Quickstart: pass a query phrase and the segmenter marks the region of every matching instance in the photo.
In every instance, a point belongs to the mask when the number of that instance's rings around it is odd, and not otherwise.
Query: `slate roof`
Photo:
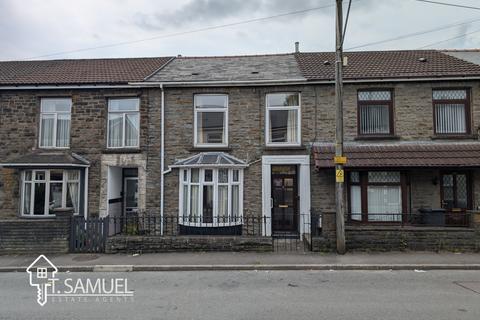
[[[434,50],[406,50],[402,51],[379,51],[347,52],[343,55],[348,58],[348,62],[344,69],[344,79],[367,79],[424,78],[451,77],[480,76],[480,65],[475,64],[457,57]],[[335,76],[335,54],[332,52],[314,52],[312,53],[298,53],[295,55],[303,76],[309,80],[333,80]]]
[[[149,76],[160,68],[172,58],[170,57],[158,57],[154,58],[130,58],[106,59],[53,60],[29,61],[12,61],[0,62],[0,86],[31,85],[83,85],[90,84],[94,85],[105,84],[126,84],[129,82],[140,81]]]
[[[281,80],[290,79],[305,80],[302,75],[296,61],[294,54],[273,54],[269,55],[231,56],[201,57],[178,57],[154,75],[149,78],[148,81],[160,81],[164,82],[175,81],[247,81],[270,80]]]
[[[0,163],[0,166],[7,167],[12,167],[35,166],[41,167],[44,166],[69,166],[86,167],[90,165],[89,161],[78,155],[70,152],[52,151],[40,150],[42,151],[37,151],[27,154],[8,160],[4,163]]]
[[[245,167],[246,163],[243,161],[226,153],[222,152],[203,152],[185,159],[177,160],[172,167],[180,167],[184,166],[193,167],[197,166],[199,167],[212,166],[223,167],[236,166]]]
[[[344,153],[347,158],[346,168],[360,168],[405,167],[480,167],[480,142],[471,142],[467,143],[414,143],[374,145],[345,145],[344,149]],[[334,146],[333,144],[314,145],[313,150],[315,165],[318,169],[327,168],[333,168]]]

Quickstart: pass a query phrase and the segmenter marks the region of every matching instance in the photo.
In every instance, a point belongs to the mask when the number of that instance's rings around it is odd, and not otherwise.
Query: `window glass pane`
[[[361,210],[361,187],[358,185],[352,185],[350,188],[350,198],[351,206],[350,210],[351,214],[351,219],[354,220],[361,221]]]
[[[31,202],[31,192],[32,184],[30,183],[25,183],[24,186],[24,196],[23,213],[26,214],[31,214],[31,206],[30,208]]]
[[[372,171],[368,172],[368,182],[373,183],[399,183],[400,181],[400,172],[388,171],[384,172],[378,171]]]
[[[350,182],[355,183],[359,183],[360,181],[360,177],[359,172],[357,172],[353,171],[355,172],[350,172]]]
[[[361,101],[387,101],[391,100],[391,92],[389,91],[362,91],[358,92],[358,100]]]
[[[204,169],[205,174],[204,179],[205,182],[212,182],[213,180],[213,171],[210,169],[206,169],[205,171]]]
[[[401,221],[401,186],[368,186],[367,195],[368,193],[368,221]]]
[[[227,106],[227,96],[225,95],[196,95],[195,98],[195,103],[196,108],[226,108]]]
[[[63,181],[63,170],[51,170],[50,173],[50,180],[53,181]]]
[[[466,133],[466,128],[465,105],[463,104],[435,104],[436,112],[436,133]]]
[[[45,183],[38,183],[38,182],[34,184],[34,212],[32,212],[36,215],[44,215],[45,213],[45,195],[46,197],[45,188]]]
[[[45,180],[45,172],[43,171],[36,171],[35,175],[35,179],[37,180],[41,180],[41,181]]]
[[[126,124],[125,131],[125,146],[138,146],[139,128],[139,114],[126,114],[125,117],[125,126]]]
[[[109,111],[112,112],[134,111],[139,111],[139,99],[137,98],[129,98],[127,99],[110,99],[109,102]]]
[[[228,169],[219,169],[218,174],[218,182],[221,183],[228,183]]]
[[[50,191],[49,208],[49,212],[50,214],[54,214],[54,209],[62,207],[62,192],[63,187],[62,183],[50,183]]]
[[[436,100],[462,100],[467,98],[467,91],[463,89],[459,90],[434,90],[433,93],[433,99]]]
[[[297,143],[297,110],[269,110],[270,120],[270,142],[277,143],[283,142],[286,143]]]
[[[197,143],[224,143],[224,112],[197,112]]]
[[[69,113],[67,114],[58,114],[57,117],[57,135],[56,140],[57,138],[56,145],[58,147],[68,147],[69,145],[70,131],[70,125],[71,121],[70,119],[70,115]]]
[[[76,180],[74,181],[79,180],[79,175],[80,177],[79,171],[75,170],[67,170],[69,171],[65,171],[67,175],[67,180],[69,181]]]
[[[184,169],[186,170],[182,170],[183,174],[183,181],[186,182],[188,181],[188,170]]]
[[[359,105],[360,120],[360,132],[363,134],[386,134],[390,133],[390,118],[389,113],[390,109],[388,105]]]
[[[71,106],[71,99],[60,99],[56,98],[58,99],[42,99],[41,102],[41,112],[70,112]]]
[[[55,119],[55,115],[51,114],[43,114],[41,117],[41,144],[39,144],[43,147],[54,147],[55,136],[54,127]]]
[[[233,185],[231,191],[232,189],[232,211],[231,209],[232,215],[233,217],[237,217],[240,215],[239,208],[239,186],[237,185]]]
[[[199,181],[199,170],[198,168],[195,168],[191,169],[191,182],[194,183],[198,183]]]
[[[465,174],[460,174],[456,175],[456,180],[457,186],[456,184],[457,200],[457,207],[460,208],[466,209],[468,207],[468,203],[467,182],[467,178]]]
[[[72,208],[74,208],[74,213],[79,213],[79,183],[77,182],[71,182],[67,183],[67,201],[66,206]]]
[[[109,135],[108,146],[111,147],[120,147],[122,146],[123,124],[123,115],[121,114],[109,114],[108,119],[109,117],[108,126],[108,137]]]
[[[206,223],[210,223],[213,222],[213,186],[211,185],[206,185],[204,186],[203,187],[203,211],[202,222]]]
[[[219,216],[218,222],[227,222],[226,217],[228,217],[228,186],[226,185],[222,185],[218,186],[218,218]]]
[[[233,182],[238,182],[239,180],[239,171],[237,170],[233,170]]]
[[[192,185],[191,188],[190,200],[191,204],[190,221],[199,222],[199,200],[199,186],[197,185]]]
[[[25,181],[31,181],[32,179],[32,171],[25,171],[25,175],[24,177]]]
[[[183,202],[182,200],[183,213],[182,211],[183,218],[186,218],[188,215],[188,196],[189,198],[188,191],[188,185],[186,184],[184,185],[183,186]]]
[[[267,106],[270,107],[294,106],[299,106],[299,94],[297,93],[276,93],[274,94],[268,94],[267,97]]]

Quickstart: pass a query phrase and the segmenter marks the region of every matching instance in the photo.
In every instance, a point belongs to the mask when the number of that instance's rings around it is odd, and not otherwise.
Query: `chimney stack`
[[[297,42],[299,41],[295,42],[295,53],[299,53],[299,42]]]

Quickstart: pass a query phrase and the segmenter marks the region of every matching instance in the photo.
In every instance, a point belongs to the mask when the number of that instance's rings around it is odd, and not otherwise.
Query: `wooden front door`
[[[272,209],[272,233],[285,232],[298,232],[298,197],[297,174],[297,167],[294,165],[272,165],[271,169]]]
[[[441,207],[446,210],[446,216],[445,223],[450,225],[465,224],[466,217],[464,213],[466,210],[471,209],[471,188],[470,177],[467,172],[445,172],[441,174]]]

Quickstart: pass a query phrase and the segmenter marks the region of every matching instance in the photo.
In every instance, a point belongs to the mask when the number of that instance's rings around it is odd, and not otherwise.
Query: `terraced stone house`
[[[182,57],[4,62],[0,63],[0,139],[2,143],[0,181],[0,245],[6,253],[17,245],[42,250],[42,243],[58,243],[59,250],[69,250],[61,245],[78,232],[78,224],[58,223],[67,207],[78,217],[105,217],[101,229],[94,232],[105,237],[107,251],[232,250],[271,250],[276,238],[305,242],[311,250],[333,250],[335,240],[333,146],[335,127],[334,86],[334,53],[295,53],[290,54],[210,57]],[[426,51],[351,52],[345,54],[344,114],[347,164],[346,190],[348,202],[347,244],[350,249],[420,249],[479,250],[480,242],[476,212],[480,205],[480,145],[477,132],[480,127],[480,66],[475,62],[477,51],[450,52]],[[13,241],[24,227],[31,235],[23,244]],[[84,220],[84,236],[91,234]]]

